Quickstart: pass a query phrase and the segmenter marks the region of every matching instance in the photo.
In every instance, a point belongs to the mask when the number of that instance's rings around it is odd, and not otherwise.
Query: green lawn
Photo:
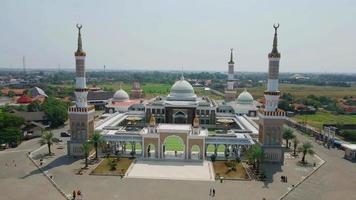
[[[322,129],[322,125],[325,124],[329,123],[334,124],[340,123],[343,124],[355,124],[356,122],[356,115],[338,115],[332,114],[328,112],[317,112],[316,114],[306,115],[297,115],[291,118],[299,122],[307,122],[309,125],[314,127],[318,129]]]
[[[179,139],[176,137],[168,137],[166,140],[166,150],[171,151],[175,151],[175,150],[179,151],[183,151],[184,146],[181,143],[180,139]],[[214,152],[214,147],[213,145],[209,145],[207,151],[210,152]],[[218,152],[224,152],[224,147],[223,145],[219,145],[218,148]],[[131,144],[129,143],[127,143],[126,146],[127,151],[131,151]],[[192,150],[196,152],[200,150],[199,149],[197,146],[194,146]],[[141,145],[137,144],[136,145],[136,150],[141,150]]]

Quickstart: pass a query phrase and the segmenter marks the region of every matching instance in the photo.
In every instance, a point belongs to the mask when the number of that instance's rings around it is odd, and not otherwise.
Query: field
[[[320,111],[315,114],[311,115],[297,115],[291,118],[299,122],[308,122],[306,123],[320,130],[321,130],[323,124],[338,124],[336,123],[343,124],[356,124],[356,115],[338,115],[332,114],[328,112],[322,112]]]
[[[280,84],[279,88],[282,93],[290,93],[294,96],[298,98],[299,97],[305,97],[309,95],[323,96],[327,96],[333,98],[341,98],[345,96],[356,96],[356,86],[349,87],[345,87],[323,86],[305,85],[293,84]],[[265,92],[266,86],[264,85],[259,87],[247,88],[250,93],[256,98],[262,97],[264,90]],[[238,93],[242,92],[244,88],[238,88]]]

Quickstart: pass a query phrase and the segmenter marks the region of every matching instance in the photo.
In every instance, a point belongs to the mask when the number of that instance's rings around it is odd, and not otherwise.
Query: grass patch
[[[320,111],[315,114],[305,115],[297,115],[291,118],[298,122],[302,122],[303,123],[306,121],[308,125],[309,125],[318,129],[321,130],[323,124],[355,124],[356,122],[356,115],[340,115],[332,114],[328,112],[322,112]]]
[[[284,93],[290,93],[294,96],[298,98],[301,97],[305,97],[309,95],[324,96],[330,97],[333,98],[342,98],[345,96],[350,96],[350,94],[355,94],[356,92],[356,86],[347,87],[325,86],[304,85],[300,84],[280,84],[279,87],[280,91]],[[259,87],[248,88],[248,90],[255,98],[259,97],[263,97],[263,92],[265,91],[266,87],[267,86],[263,85]],[[240,93],[245,89],[241,88],[238,88],[237,90],[238,94]]]
[[[130,166],[134,159],[132,159],[124,157],[117,161],[116,169],[112,171],[109,163],[113,160],[117,158],[113,157],[108,157],[110,158],[106,158],[90,173],[93,174],[114,175],[125,175],[125,174],[127,170]]]
[[[249,179],[249,178],[246,171],[241,162],[239,163],[236,162],[236,170],[229,170],[228,164],[226,164],[230,161],[214,161],[213,164],[215,175],[217,177],[223,177],[226,179]]]

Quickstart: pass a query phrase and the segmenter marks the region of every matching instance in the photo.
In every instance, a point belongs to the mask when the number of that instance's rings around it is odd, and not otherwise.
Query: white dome
[[[169,94],[167,98],[170,100],[195,100],[196,98],[196,96],[193,88],[191,84],[188,82],[182,77],[180,80],[176,81],[174,85],[171,88],[170,94]]]
[[[237,103],[242,104],[253,104],[254,99],[253,98],[251,94],[245,89],[243,92],[241,92],[237,98]]]
[[[120,102],[127,101],[129,100],[129,96],[127,92],[122,89],[121,89],[117,91],[116,91],[113,97],[112,101],[116,102]]]

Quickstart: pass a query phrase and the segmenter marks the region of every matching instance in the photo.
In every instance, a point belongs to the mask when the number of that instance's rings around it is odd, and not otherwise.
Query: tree
[[[50,131],[44,131],[42,134],[42,143],[47,144],[48,148],[48,155],[51,155],[52,154],[51,149],[51,145],[53,144],[54,136],[52,132]]]
[[[248,150],[246,155],[248,160],[253,163],[253,168],[256,168],[257,173],[258,172],[260,167],[260,163],[263,156],[263,151],[260,145],[256,144],[254,145],[252,145],[249,150]]]
[[[296,151],[299,143],[300,143],[298,139],[296,137],[294,138],[293,139],[293,144],[294,148],[293,151],[293,155],[296,156]]]
[[[14,127],[18,128],[23,125],[25,121],[22,117],[18,117],[10,113],[2,112],[0,112],[0,130],[4,128],[10,127]]]
[[[15,96],[16,95],[14,91],[9,91],[8,94],[9,97],[11,98]]]
[[[41,103],[37,100],[36,100],[32,102],[27,106],[27,110],[30,112],[36,112],[41,110]]]
[[[12,143],[18,143],[23,139],[23,135],[21,132],[20,128],[24,123],[24,119],[20,117],[18,117],[12,114],[4,112],[0,112],[0,141],[1,145],[3,143],[7,144]]]
[[[286,147],[289,148],[289,140],[290,140],[296,137],[295,136],[293,133],[293,130],[290,128],[284,128],[283,131],[283,139],[287,140],[286,141]]]
[[[94,134],[92,135],[90,140],[93,145],[95,149],[95,159],[98,159],[98,148],[100,144],[101,142],[102,144],[103,139],[101,134],[98,132],[94,132]]]
[[[51,127],[57,127],[63,125],[64,123],[68,118],[68,114],[67,110],[68,108],[66,104],[60,100],[59,99],[48,97],[42,105],[46,118],[50,121],[51,125]]]
[[[6,127],[8,128],[1,129],[0,132],[0,144],[6,143],[4,144],[16,143],[16,144],[20,142],[22,140],[23,136],[23,135],[19,129],[14,127]]]
[[[82,148],[85,159],[85,168],[89,167],[88,166],[88,159],[90,151],[90,149],[91,145],[89,141],[86,142],[82,144]]]
[[[306,159],[305,158],[307,154],[312,155],[314,155],[314,152],[312,148],[313,148],[312,144],[309,142],[304,142],[301,147],[300,145],[298,148],[298,152],[302,152],[303,154],[302,160],[301,161],[302,163],[306,163]]]

